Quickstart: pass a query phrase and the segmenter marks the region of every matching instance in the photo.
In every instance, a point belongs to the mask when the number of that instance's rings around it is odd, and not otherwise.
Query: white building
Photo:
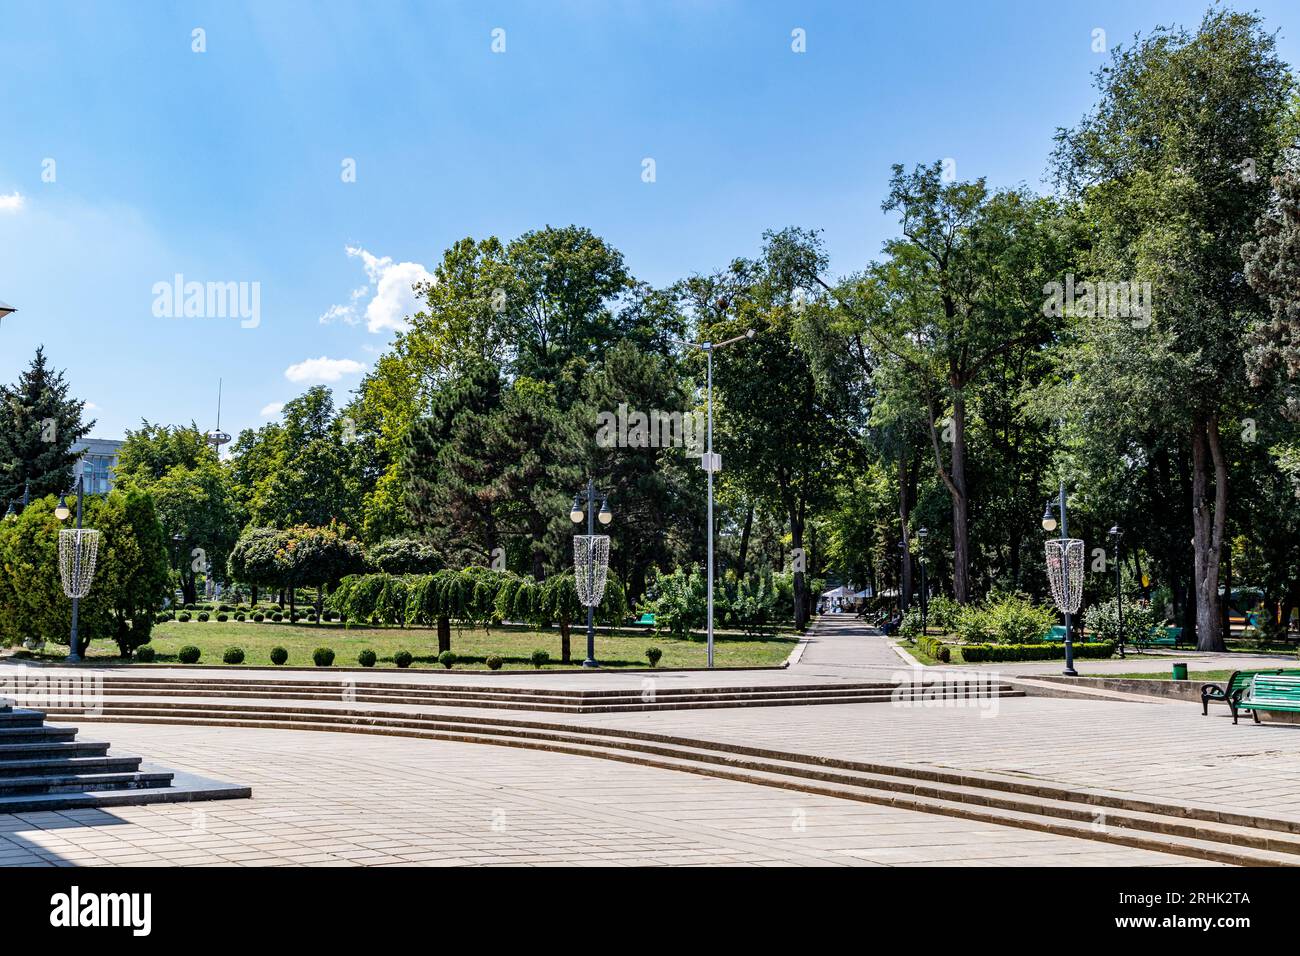
[[[113,469],[118,462],[120,449],[125,442],[118,440],[91,438],[74,444],[71,450],[80,456],[73,467],[73,485],[80,476],[85,478],[84,490],[88,494],[104,494],[112,489],[114,482]]]

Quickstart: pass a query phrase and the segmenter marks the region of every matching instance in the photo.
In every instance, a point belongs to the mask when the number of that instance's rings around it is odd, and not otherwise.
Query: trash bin
[[[1177,680],[1188,680],[1188,665],[1185,663],[1174,663],[1172,666],[1172,679]]]

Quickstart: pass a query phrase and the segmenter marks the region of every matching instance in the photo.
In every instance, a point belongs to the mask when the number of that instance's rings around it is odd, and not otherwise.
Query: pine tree
[[[68,490],[72,468],[78,457],[71,447],[88,434],[96,422],[83,423],[84,402],[69,397],[69,388],[62,371],[53,371],[49,367],[42,346],[14,386],[0,386],[0,502],[21,497],[28,481],[33,499]]]

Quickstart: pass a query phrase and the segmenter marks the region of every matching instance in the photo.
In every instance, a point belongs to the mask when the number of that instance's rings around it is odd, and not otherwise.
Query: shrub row
[[[1064,643],[1048,644],[968,644],[961,647],[963,659],[970,663],[1027,661],[1061,659],[1065,657]],[[1108,642],[1078,643],[1074,644],[1074,657],[1081,659],[1106,659],[1113,655],[1115,643]]]

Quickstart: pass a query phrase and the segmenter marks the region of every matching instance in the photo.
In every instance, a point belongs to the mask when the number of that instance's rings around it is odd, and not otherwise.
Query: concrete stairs
[[[661,710],[864,703],[1024,696],[1024,692],[1008,683],[971,681],[969,685],[879,682],[768,685],[704,688],[667,688],[648,683],[645,689],[566,689],[493,686],[482,684],[401,683],[386,681],[169,678],[134,676],[106,679],[96,690],[107,703],[122,698],[246,699],[264,701],[289,700],[323,700],[362,703],[481,708],[557,713],[596,713]]]
[[[0,814],[33,812],[251,796],[250,790],[155,768],[144,768],[140,756],[109,756],[109,743],[77,740],[78,730],[74,727],[45,725],[46,712],[17,708],[7,702],[0,702]]]

